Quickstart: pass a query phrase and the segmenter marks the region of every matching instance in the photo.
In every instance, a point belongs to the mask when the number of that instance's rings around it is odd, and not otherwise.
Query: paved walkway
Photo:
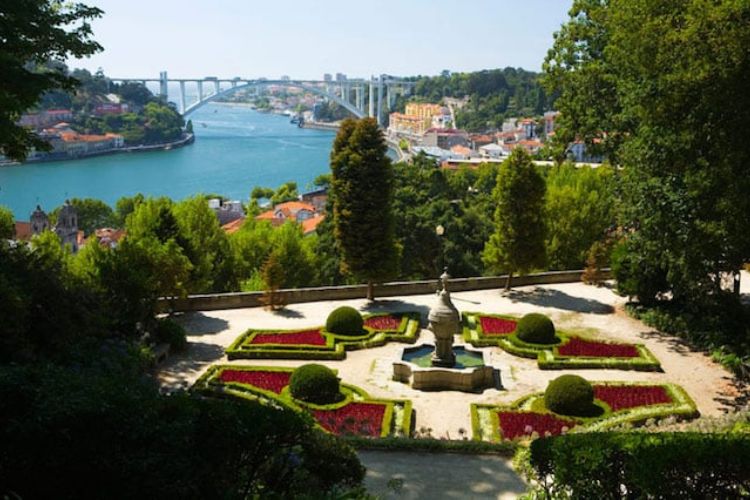
[[[373,451],[359,451],[361,462],[368,468],[365,482],[368,492],[384,499],[396,498],[401,499],[512,499],[525,492],[526,486],[512,468],[509,459],[493,455],[471,455]]]

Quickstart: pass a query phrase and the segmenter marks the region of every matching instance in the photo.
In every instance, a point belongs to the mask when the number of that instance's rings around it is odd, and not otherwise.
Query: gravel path
[[[513,470],[508,459],[491,455],[430,454],[423,453],[404,452],[359,451],[360,459],[367,469],[365,482],[368,492],[384,499],[512,499],[525,492],[526,486]]]

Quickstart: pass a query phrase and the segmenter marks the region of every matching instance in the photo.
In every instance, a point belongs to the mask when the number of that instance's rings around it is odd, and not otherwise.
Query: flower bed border
[[[322,425],[315,420],[306,408],[318,410],[336,410],[352,402],[372,403],[381,404],[385,406],[381,428],[380,438],[402,436],[409,436],[412,430],[413,410],[411,400],[373,398],[364,390],[356,386],[342,383],[340,388],[345,396],[344,400],[335,403],[324,405],[303,402],[293,398],[289,392],[289,386],[285,387],[280,394],[254,386],[237,382],[221,382],[219,377],[224,370],[251,371],[294,372],[294,367],[219,365],[213,365],[197,380],[191,390],[214,396],[240,398],[289,408],[312,419],[317,427],[325,430]],[[400,408],[401,422],[394,422],[396,407]],[[363,440],[373,438],[359,436]]]
[[[649,386],[663,387],[671,399],[671,403],[665,403],[629,408],[613,412],[606,403],[597,400],[606,410],[603,416],[595,417],[574,417],[559,416],[560,418],[580,421],[573,432],[595,432],[607,430],[623,424],[639,425],[650,419],[660,419],[672,416],[682,419],[691,419],[699,415],[696,405],[692,399],[683,388],[678,385],[670,383],[638,382],[591,382],[595,386],[614,386],[618,387]],[[536,402],[543,398],[544,392],[524,396],[507,406],[475,403],[471,403],[471,414],[472,436],[474,440],[487,441],[495,443],[504,442],[501,435],[498,411],[532,412],[539,413],[534,407]]]
[[[321,334],[326,340],[325,346],[311,345],[277,344],[251,344],[247,343],[256,335],[271,333],[288,333],[314,329],[314,327],[308,327],[291,330],[278,329],[268,330],[249,329],[242,334],[225,350],[229,360],[240,359],[291,359],[340,360],[345,359],[347,351],[379,347],[391,341],[413,344],[417,339],[420,329],[421,316],[419,312],[409,311],[405,312],[388,312],[363,315],[365,320],[374,317],[392,315],[403,315],[399,330],[375,330],[365,326],[368,333],[358,336],[344,336],[325,331],[324,327],[320,327]]]
[[[462,316],[463,334],[464,340],[476,347],[499,347],[512,355],[537,360],[538,367],[544,370],[567,369],[616,369],[642,371],[661,371],[660,361],[642,344],[627,344],[636,347],[639,357],[602,357],[568,356],[558,354],[558,348],[575,337],[563,331],[556,332],[559,342],[555,344],[543,345],[527,343],[517,337],[515,333],[499,336],[488,336],[483,334],[478,316],[485,316],[518,321],[520,318],[507,315],[489,314],[474,312],[463,312]]]

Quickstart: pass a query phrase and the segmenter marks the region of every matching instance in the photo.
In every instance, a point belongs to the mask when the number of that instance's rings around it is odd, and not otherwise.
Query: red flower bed
[[[380,403],[373,403],[353,402],[334,410],[309,410],[322,427],[335,434],[344,434],[374,437],[380,437],[386,406]]]
[[[530,435],[534,432],[543,437],[548,432],[552,435],[558,435],[562,433],[563,427],[571,428],[579,423],[576,421],[564,420],[551,414],[505,411],[503,412],[498,412],[501,432],[504,439],[512,439],[519,437]]]
[[[391,330],[398,330],[401,324],[402,320],[400,317],[389,315],[378,316],[367,318],[364,322],[364,326],[378,331]]]
[[[258,333],[251,339],[250,344],[274,344],[297,345],[326,345],[326,341],[319,329],[311,330],[291,332],[280,332]]]
[[[480,323],[484,335],[506,335],[515,331],[517,327],[517,321],[500,318],[485,316],[480,316]]]
[[[631,408],[672,402],[671,398],[663,386],[594,386],[594,390],[595,398],[602,400],[610,406],[613,411]]]
[[[220,380],[225,383],[232,382],[237,382],[250,385],[262,389],[272,391],[278,394],[289,384],[289,380],[291,376],[291,372],[264,371],[228,370],[223,370],[220,376]]]
[[[611,357],[630,358],[639,356],[636,346],[629,344],[613,344],[584,340],[580,338],[572,337],[569,342],[558,348],[559,355],[571,356],[594,357]]]

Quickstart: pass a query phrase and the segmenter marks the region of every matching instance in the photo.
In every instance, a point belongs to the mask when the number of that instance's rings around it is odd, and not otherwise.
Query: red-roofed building
[[[31,223],[22,221],[15,221],[15,239],[19,241],[26,241],[30,240],[33,235]]]
[[[107,247],[112,248],[116,247],[119,242],[126,234],[124,229],[105,228],[95,229],[94,235],[91,236],[86,240],[86,244],[93,242],[97,243],[103,247]]]
[[[308,234],[314,231],[317,226],[323,219],[324,215],[317,212],[315,206],[310,203],[299,201],[289,201],[274,206],[273,209],[262,213],[255,217],[256,220],[269,220],[274,226],[278,226],[289,220],[302,223],[304,234]]]
[[[233,234],[240,230],[245,221],[245,216],[232,221],[226,224],[222,225],[222,229],[228,234]]]

